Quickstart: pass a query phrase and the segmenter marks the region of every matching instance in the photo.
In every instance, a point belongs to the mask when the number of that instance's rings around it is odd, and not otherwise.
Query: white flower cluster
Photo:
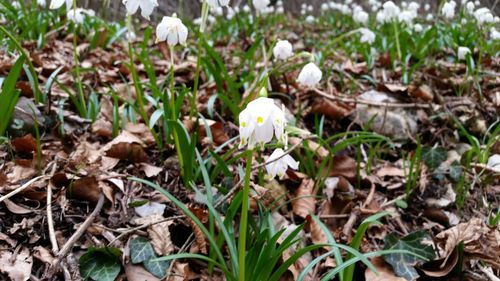
[[[452,19],[455,15],[456,2],[452,0],[452,1],[447,2],[442,6],[441,10],[441,14],[447,19]]]
[[[239,116],[240,148],[246,147],[252,150],[257,144],[262,148],[274,138],[283,143],[287,146],[287,141],[285,129],[286,123],[284,110],[276,105],[273,99],[265,97],[259,97],[249,103],[245,109],[241,112]],[[267,161],[266,168],[268,175],[272,178],[277,176],[282,177],[288,168],[297,169],[299,164],[291,156],[286,154],[281,148],[277,148],[270,156]]]

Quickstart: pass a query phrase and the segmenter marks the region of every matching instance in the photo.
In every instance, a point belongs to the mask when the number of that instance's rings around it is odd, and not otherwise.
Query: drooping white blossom
[[[370,30],[366,28],[360,28],[359,31],[361,34],[360,41],[361,43],[365,43],[372,44],[375,40],[376,36],[375,33]]]
[[[320,69],[313,63],[312,62],[305,65],[299,74],[297,81],[301,84],[305,86],[313,87],[317,85],[320,81],[322,77],[322,73]]]
[[[385,21],[392,21],[392,20],[397,18],[400,12],[400,8],[395,4],[391,1],[388,1],[383,4],[383,8],[382,12],[383,12],[385,17]]]
[[[491,40],[500,40],[500,31],[499,31],[496,29],[492,27],[490,30],[490,36]]]
[[[286,122],[284,111],[275,104],[273,99],[263,97],[259,97],[249,103],[245,109],[239,114],[239,118],[240,148],[247,146],[250,150],[257,144],[262,146],[272,140],[274,135],[280,142],[285,138],[284,129]]]
[[[455,13],[455,9],[456,5],[455,1],[449,1],[444,4],[441,9],[441,13],[444,17],[448,19],[452,19],[454,17]]]
[[[290,42],[286,40],[278,40],[278,41],[273,49],[273,54],[276,59],[285,60],[292,56],[293,56],[293,48]]]
[[[154,8],[158,6],[158,4],[157,0],[123,0],[123,4],[125,5],[127,11],[127,15],[132,15],[136,13],[139,8],[141,9],[141,14],[144,18],[149,20],[150,16],[153,12]]]
[[[157,27],[156,31],[157,37],[157,42],[166,41],[168,45],[173,46],[178,44],[185,45],[188,35],[188,31],[187,27],[183,24],[181,20],[175,16],[171,17],[165,16]]]
[[[38,0],[36,1],[38,6],[45,7],[46,7],[46,4],[47,6],[46,0]]]
[[[420,24],[418,23],[413,26],[413,30],[418,33],[422,32],[423,30],[423,26]]]
[[[470,1],[466,3],[465,7],[468,14],[473,14],[475,7],[474,3],[471,1]]]
[[[57,9],[61,8],[65,3],[68,9],[72,7],[72,0],[51,0],[51,2],[49,6],[49,9]]]
[[[474,16],[479,24],[490,23],[494,22],[494,17],[492,13],[488,8],[485,7],[477,9],[474,13]]]
[[[470,49],[466,47],[460,46],[457,51],[457,58],[460,60],[465,60],[467,55],[471,53],[471,51]]]
[[[262,11],[267,8],[270,4],[270,0],[252,0],[253,7],[258,11]]]
[[[266,163],[268,163],[265,167],[268,175],[270,178],[274,178],[277,176],[281,178],[285,175],[286,172],[289,167],[292,169],[297,170],[299,166],[299,162],[295,161],[290,155],[286,154],[281,148],[277,148],[269,157]]]
[[[353,12],[353,19],[354,21],[364,25],[366,25],[369,19],[369,17],[368,13],[364,11],[361,9],[362,10],[357,10]]]
[[[93,10],[87,9],[78,8],[76,9],[72,9],[68,10],[67,15],[68,20],[69,20],[78,24],[82,24],[87,16],[95,16],[95,12]]]

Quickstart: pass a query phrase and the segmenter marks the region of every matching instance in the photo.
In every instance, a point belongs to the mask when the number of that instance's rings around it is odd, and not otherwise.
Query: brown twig
[[[55,261],[53,262],[52,267],[54,269],[68,253],[73,247],[76,242],[77,242],[87,229],[93,222],[95,218],[100,212],[104,204],[105,200],[104,194],[100,193],[99,199],[95,208],[91,214],[87,218],[79,227],[77,230],[64,245],[59,252],[57,257]]]
[[[47,216],[47,220],[49,236],[52,246],[52,250],[55,255],[59,252],[59,246],[58,246],[56,237],[55,232],[53,216],[52,209],[52,191],[53,185],[51,181],[52,180],[49,179],[47,187],[47,204],[46,208]],[[54,163],[50,174],[50,178],[53,176],[57,168],[57,163]]]
[[[399,103],[377,102],[360,99],[344,97],[331,95],[320,90],[314,87],[313,91],[317,94],[327,99],[339,102],[361,104],[380,107],[393,108],[412,108],[431,109],[435,106],[440,106],[436,104],[431,104],[409,103]]]
[[[2,202],[7,199],[17,194],[31,186],[32,184],[40,179],[48,177],[43,175],[34,178],[24,184],[20,187],[1,197],[0,198],[0,202]]]
[[[109,241],[108,246],[110,246],[115,242],[127,235],[138,230],[140,230],[156,224],[157,224],[172,220],[184,218],[187,217],[184,215],[177,215],[179,216],[174,216],[166,218],[156,221],[148,223],[135,227],[126,229],[122,231],[118,230],[115,231],[120,232],[122,232],[110,242]]]

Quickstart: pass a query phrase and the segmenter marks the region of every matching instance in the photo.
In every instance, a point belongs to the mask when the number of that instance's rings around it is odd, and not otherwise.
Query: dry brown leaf
[[[311,240],[314,244],[324,244],[328,243],[327,235],[326,234],[321,227],[316,221],[312,219],[310,215],[306,218],[309,228],[310,232]],[[329,251],[329,247],[325,247],[328,249]]]
[[[146,163],[141,163],[140,165],[143,172],[145,173],[146,177],[153,177],[157,176],[161,173],[163,169],[161,167],[157,167]]]
[[[377,269],[378,275],[374,272],[369,269],[369,268],[365,270],[365,277],[366,281],[407,281],[404,278],[396,276],[390,265],[385,262],[382,257],[376,257],[371,260],[371,261],[375,268]]]
[[[412,85],[413,86],[409,86],[408,91],[410,95],[411,96],[415,97],[424,101],[429,102],[434,100],[434,95],[432,90],[429,86],[425,85],[422,85],[418,87],[416,87]]]
[[[316,99],[311,108],[311,113],[322,114],[333,119],[341,119],[351,114],[355,107],[347,105],[346,104],[325,99]]]
[[[4,202],[7,208],[11,213],[16,214],[28,214],[33,212],[33,210],[23,207],[15,203],[8,199],[6,199],[2,202]]]
[[[0,252],[0,271],[8,275],[11,281],[24,281],[29,280],[31,273],[33,263],[33,259],[30,254],[28,249],[23,247],[19,252],[15,255],[9,251],[4,251]]]
[[[127,278],[128,281],[160,281],[160,279],[156,277],[143,268],[145,267],[138,265],[134,265],[130,263],[128,263],[125,267],[125,274]]]
[[[377,176],[381,178],[383,178],[387,176],[392,177],[406,177],[407,173],[405,173],[405,170],[398,167],[393,166],[389,165],[386,165],[377,171]]]
[[[342,176],[348,179],[354,179],[356,175],[356,161],[352,158],[351,157],[342,155],[343,156],[334,156],[333,158],[333,162],[332,166],[333,168],[330,175],[333,176]]]
[[[195,238],[195,247],[190,248],[196,252],[199,252],[203,254],[207,254],[207,244],[205,236],[202,231],[200,227],[193,221],[191,219],[187,218],[188,223],[191,225]],[[207,211],[200,208],[191,208],[190,206],[189,210],[204,224],[209,221],[208,220],[208,215]]]
[[[154,144],[155,140],[153,135],[150,130],[149,127],[142,123],[136,123],[138,124],[132,123],[127,123],[125,126],[125,130],[131,133],[136,136],[143,142],[147,145]]]
[[[456,265],[459,259],[458,249],[455,249],[449,258],[440,259],[429,262],[424,265],[424,268],[420,268],[427,276],[434,277],[443,277],[448,275],[453,269]]]
[[[32,250],[34,250],[33,257],[47,264],[53,264],[54,260],[55,262],[55,257],[52,255],[50,251],[45,248],[41,246],[37,246]]]
[[[14,148],[17,152],[24,152],[28,153],[35,152],[37,148],[37,144],[35,138],[30,134],[29,134],[22,137],[19,137],[12,140],[11,143]]]
[[[174,246],[171,240],[170,236],[169,225],[171,225],[173,221],[168,221],[160,223],[154,224],[147,229],[147,231],[151,240],[151,244],[152,244],[155,251],[159,256],[164,256],[168,255],[173,252]],[[159,215],[155,215],[159,221],[164,218]]]
[[[436,237],[436,243],[438,247],[441,258],[449,259],[457,245],[463,240],[465,257],[471,259],[478,258],[488,263],[499,271],[500,269],[500,240],[500,227],[492,228],[485,224],[483,220],[479,218],[473,218],[467,222],[459,224],[438,234]]]
[[[292,201],[292,205],[293,213],[305,219],[309,214],[315,214],[315,208],[316,200],[314,196],[313,191],[315,183],[312,179],[303,179],[302,183],[298,188],[295,193],[295,200]]]
[[[17,245],[17,241],[11,238],[7,235],[1,232],[0,233],[0,240],[5,242],[11,246],[11,247],[15,247]]]
[[[66,194],[68,198],[73,198],[90,202],[95,203],[98,201],[101,191],[97,179],[93,175],[88,177],[84,177],[76,180],[66,189]]]

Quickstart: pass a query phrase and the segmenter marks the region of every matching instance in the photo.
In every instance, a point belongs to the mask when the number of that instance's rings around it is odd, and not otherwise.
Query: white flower
[[[431,7],[430,4],[426,3],[424,6],[424,10],[427,11],[429,11]]]
[[[449,1],[451,2],[447,2],[442,6],[441,13],[445,18],[449,19],[453,18],[455,14],[455,10],[456,4],[454,1]]]
[[[375,33],[370,30],[366,28],[360,28],[359,31],[361,34],[360,42],[362,43],[366,43],[371,44],[375,41],[376,36]]]
[[[210,7],[211,6],[213,8],[220,7],[224,7],[229,5],[230,0],[206,0]]]
[[[309,12],[313,12],[314,9],[312,5],[308,5],[310,6],[307,6],[307,11]]]
[[[293,48],[290,42],[286,40],[278,40],[278,41],[273,49],[273,54],[276,59],[285,60],[292,56],[293,56]]]
[[[420,4],[419,4],[415,2],[411,2],[408,6],[408,10],[413,11],[416,13],[420,7]]]
[[[297,81],[301,84],[305,86],[313,87],[319,83],[322,77],[322,73],[320,69],[313,63],[312,62],[305,65],[299,74]]]
[[[432,21],[434,18],[433,14],[429,13],[426,17],[427,22],[428,21]]]
[[[321,6],[321,10],[324,11],[330,10],[328,9],[330,8],[328,3],[322,3]]]
[[[354,21],[364,25],[367,24],[367,23],[369,19],[369,14],[362,10],[356,10],[353,15],[353,19]]]
[[[297,170],[299,166],[299,162],[295,161],[291,156],[287,154],[281,149],[277,148],[269,157],[266,163],[266,170],[270,178],[272,179],[278,176],[281,178],[284,176],[289,166],[292,169]]]
[[[181,20],[174,15],[173,17],[169,17],[165,16],[157,27],[156,31],[157,37],[157,42],[163,41],[167,41],[167,45],[174,46],[178,44],[185,45],[188,35],[188,31],[187,27],[183,24]]]
[[[275,135],[278,140],[283,140],[285,136],[284,133],[284,128],[286,123],[284,111],[275,104],[273,99],[261,97],[250,102],[245,109],[239,114],[240,149],[247,144],[249,149],[251,149],[255,146],[256,143],[262,146],[266,143],[270,142]]]
[[[50,9],[58,9],[64,5],[66,3],[67,8],[73,7],[72,6],[72,0],[51,0],[51,2],[49,8]]]
[[[474,11],[475,6],[473,2],[471,1],[470,1],[466,3],[465,8],[466,6],[466,11],[470,14],[472,14]]]
[[[423,31],[423,26],[420,24],[418,23],[414,25],[413,28],[415,32],[419,33]]]
[[[413,20],[417,15],[415,12],[407,10],[406,10],[399,13],[398,18],[399,21],[402,22],[406,23],[407,25],[411,25],[413,21]]]
[[[270,4],[270,0],[252,0],[253,7],[258,11],[261,11],[265,9]]]
[[[154,8],[158,6],[158,4],[157,0],[123,0],[123,4],[125,5],[127,11],[127,15],[132,15],[136,13],[139,7],[141,8],[141,14],[144,18],[149,20],[149,18],[152,13],[154,9]]]
[[[467,55],[471,53],[471,50],[469,48],[465,47],[461,47],[463,46],[459,47],[458,46],[457,55],[458,59],[461,60],[465,60]]]
[[[490,10],[487,8],[484,7],[479,9],[474,12],[474,16],[480,25],[481,24],[486,23],[490,23],[494,22],[494,17]]]
[[[90,10],[79,8],[75,9],[68,10],[67,15],[68,20],[69,20],[78,24],[82,24],[87,16],[95,16],[95,12],[94,11],[89,9]]]
[[[284,14],[284,7],[282,6],[278,6],[276,9],[276,13],[279,14]]]
[[[37,5],[42,6],[40,7],[45,7],[46,5],[46,0],[37,0]]]
[[[312,15],[308,15],[305,20],[307,23],[313,23],[315,21],[315,17]]]
[[[480,6],[481,4],[479,0],[477,0],[473,3],[477,6]]]
[[[250,8],[246,3],[243,7],[243,11],[247,13],[248,13],[252,10]]]
[[[385,21],[390,21],[398,17],[398,15],[400,12],[400,8],[393,3],[395,2],[389,1],[388,1],[383,4],[383,12],[385,16]]]
[[[490,30],[490,38],[493,40],[500,40],[500,32],[494,28],[492,27]]]

